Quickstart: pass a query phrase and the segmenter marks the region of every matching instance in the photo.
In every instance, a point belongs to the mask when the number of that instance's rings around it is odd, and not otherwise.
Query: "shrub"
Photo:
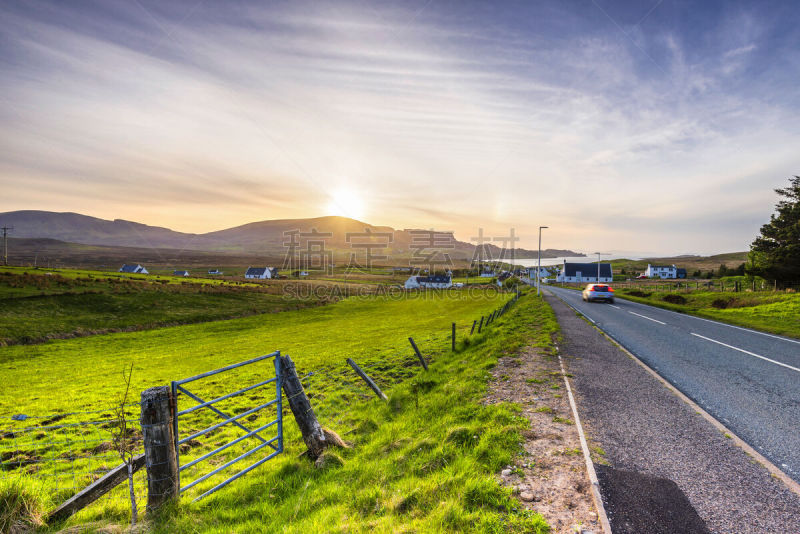
[[[730,301],[726,299],[719,298],[712,301],[711,306],[718,309],[724,309],[729,307]]]
[[[648,297],[652,294],[637,290],[633,290],[626,293],[629,295],[635,297],[646,298]]]

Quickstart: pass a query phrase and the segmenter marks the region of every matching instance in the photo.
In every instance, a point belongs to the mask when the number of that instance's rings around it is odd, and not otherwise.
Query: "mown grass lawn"
[[[304,448],[292,419],[286,421],[286,452],[248,476],[195,505],[185,503],[152,527],[158,532],[427,532],[450,531],[489,532],[544,532],[547,528],[540,516],[522,511],[492,476],[519,450],[520,432],[527,424],[513,405],[482,406],[488,373],[499,355],[512,353],[530,342],[547,348],[557,325],[549,307],[532,297],[523,297],[515,307],[481,334],[466,339],[473,320],[504,303],[508,294],[457,299],[448,294],[424,298],[417,293],[416,298],[392,299],[381,297],[350,299],[324,307],[220,322],[60,341],[43,345],[0,348],[0,380],[16,388],[0,392],[0,414],[24,412],[39,414],[102,406],[121,389],[120,374],[123,367],[133,362],[135,391],[278,349],[290,354],[303,370],[342,365],[346,356],[366,365],[395,364],[409,359],[408,335],[414,336],[423,352],[434,357],[428,374],[414,367],[402,383],[388,384],[389,403],[352,395],[338,404],[337,393],[345,388],[333,379],[309,384],[309,394],[322,415],[321,420],[354,444],[351,449],[337,451],[343,465],[318,469],[298,455]],[[123,501],[111,501],[82,511],[69,524],[91,521],[124,522],[127,517]],[[450,322],[457,322],[459,343],[456,353],[449,351]]]

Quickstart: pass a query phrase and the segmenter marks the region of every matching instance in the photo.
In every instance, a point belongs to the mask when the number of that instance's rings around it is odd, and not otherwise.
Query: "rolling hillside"
[[[250,223],[232,228],[201,234],[185,233],[159,227],[118,219],[112,221],[70,212],[62,213],[32,210],[0,213],[0,224],[14,227],[13,238],[49,239],[78,244],[149,249],[165,249],[213,252],[248,256],[252,255],[281,256],[286,250],[284,232],[295,230],[310,232],[313,228],[322,233],[329,232],[333,234],[326,242],[326,248],[341,252],[353,250],[346,238],[348,233],[363,233],[366,229],[373,233],[392,233],[389,254],[393,256],[409,256],[411,249],[413,229],[398,230],[385,226],[376,226],[353,219],[332,216],[304,219],[269,220]],[[455,248],[450,252],[452,259],[470,259],[475,249],[474,244],[454,240]],[[574,256],[580,254],[567,250],[547,249],[542,251],[542,257]],[[515,254],[520,258],[536,256],[536,251],[517,249]],[[500,249],[492,244],[488,248],[495,259],[499,257]]]

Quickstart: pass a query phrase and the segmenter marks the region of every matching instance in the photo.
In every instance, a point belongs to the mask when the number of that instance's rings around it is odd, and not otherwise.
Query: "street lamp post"
[[[605,254],[607,253],[596,252],[594,253],[598,255],[598,261],[597,278],[597,282],[600,283],[600,270],[601,254]]]
[[[541,262],[541,237],[542,229],[547,229],[547,226],[539,226],[539,238],[537,260],[537,273],[536,277],[537,295],[538,297],[540,294],[540,284]]]

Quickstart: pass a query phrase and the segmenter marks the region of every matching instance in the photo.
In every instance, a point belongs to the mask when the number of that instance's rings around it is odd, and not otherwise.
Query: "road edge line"
[[[575,424],[577,429],[586,467],[592,490],[592,494],[598,514],[598,519],[605,534],[613,534],[603,502],[598,479],[590,453],[580,418],[560,352],[556,344],[558,358],[562,376],[566,386],[569,401],[572,411]]]
[[[655,378],[709,422],[718,430],[730,437],[731,441],[752,458],[759,463],[774,477],[782,481],[790,491],[800,495],[800,483],[796,482],[774,464],[710,414],[636,356],[612,336],[592,322],[592,326],[598,330],[601,334],[611,341]],[[554,293],[550,293],[577,313],[584,316],[581,312]]]

